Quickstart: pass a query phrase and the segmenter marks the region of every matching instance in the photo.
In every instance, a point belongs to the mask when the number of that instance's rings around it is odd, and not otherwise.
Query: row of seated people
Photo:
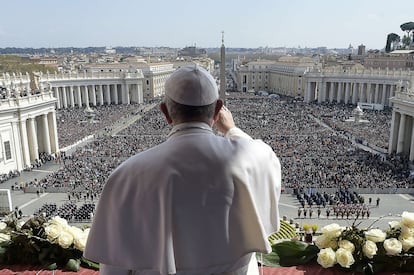
[[[69,221],[79,221],[90,220],[93,216],[95,208],[95,203],[88,203],[84,204],[78,209],[76,204],[72,202],[68,202],[59,207],[54,203],[44,204],[37,212],[37,214],[42,214],[48,219],[54,216],[58,216],[65,219]]]
[[[73,217],[74,222],[75,221],[79,221],[88,220],[92,219],[95,208],[95,204],[93,203],[85,203],[87,204],[83,204],[79,209],[78,208]]]

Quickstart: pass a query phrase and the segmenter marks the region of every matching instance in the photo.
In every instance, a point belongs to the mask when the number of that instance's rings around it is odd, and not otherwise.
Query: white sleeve
[[[243,138],[252,139],[251,137],[239,128],[235,127],[229,129],[225,135],[225,137],[232,138]]]

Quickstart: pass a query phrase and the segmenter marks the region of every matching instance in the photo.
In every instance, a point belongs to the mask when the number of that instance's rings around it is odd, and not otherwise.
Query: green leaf
[[[80,260],[74,259],[69,259],[65,267],[67,270],[75,272],[79,271],[80,265]]]
[[[278,255],[284,256],[287,257],[292,257],[300,255],[302,255],[303,251],[305,251],[307,244],[297,241],[285,241],[273,245],[272,247],[274,251],[276,251]]]
[[[89,268],[91,268],[97,270],[99,270],[99,263],[97,263],[88,259],[86,259],[86,258],[82,256],[81,259],[82,266],[83,265]]]
[[[262,265],[264,266],[277,267],[281,267],[280,262],[279,264],[280,259],[277,253],[273,251],[271,253],[267,254],[256,253],[256,257],[258,262]]]
[[[288,266],[301,265],[306,263],[312,260],[316,257],[319,250],[315,245],[309,245],[305,243],[297,241],[285,241],[272,246],[273,250],[279,257],[279,262],[281,266]]]
[[[46,269],[51,270],[56,270],[58,266],[57,265],[56,263],[53,263],[49,265],[46,267]]]

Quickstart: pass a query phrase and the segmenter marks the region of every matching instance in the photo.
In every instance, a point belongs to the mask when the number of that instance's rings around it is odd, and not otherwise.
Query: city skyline
[[[194,45],[205,48],[212,48],[221,46],[221,32],[224,31],[226,47],[237,48],[278,47],[309,47],[347,48],[350,44],[356,47],[363,43],[367,49],[381,49],[385,47],[387,34],[393,32],[403,37],[400,24],[414,20],[414,16],[409,15],[414,8],[414,1],[403,0],[394,5],[385,0],[347,1],[337,1],[333,3],[298,0],[283,2],[267,0],[258,0],[253,3],[247,0],[233,1],[212,0],[204,3],[197,3],[191,0],[159,1],[155,4],[149,1],[143,2],[123,0],[115,1],[105,0],[71,1],[40,0],[42,1],[8,1],[1,4],[3,12],[0,24],[0,48],[12,47],[25,48],[43,48],[105,46],[169,47],[178,48]]]

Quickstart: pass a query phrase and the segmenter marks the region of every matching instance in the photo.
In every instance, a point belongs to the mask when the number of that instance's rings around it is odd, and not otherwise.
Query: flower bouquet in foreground
[[[7,264],[26,264],[40,266],[51,270],[59,268],[71,271],[78,271],[81,264],[86,267],[97,269],[99,265],[86,259],[82,256],[86,243],[89,231],[89,228],[83,229],[69,225],[66,220],[57,216],[47,221],[43,216],[36,216],[26,221],[20,220],[11,215],[0,222],[0,263]]]
[[[338,267],[346,271],[353,271],[368,274],[375,274],[382,271],[414,272],[414,213],[407,212],[403,212],[400,221],[393,221],[389,223],[389,228],[384,231],[376,228],[360,229],[354,225],[350,227],[342,227],[334,223],[326,226],[321,229],[321,234],[315,238],[314,244],[309,244],[294,240],[283,241],[272,245],[273,251],[269,254],[264,256],[262,264],[273,266],[286,266],[301,265],[315,261],[324,268]]]

